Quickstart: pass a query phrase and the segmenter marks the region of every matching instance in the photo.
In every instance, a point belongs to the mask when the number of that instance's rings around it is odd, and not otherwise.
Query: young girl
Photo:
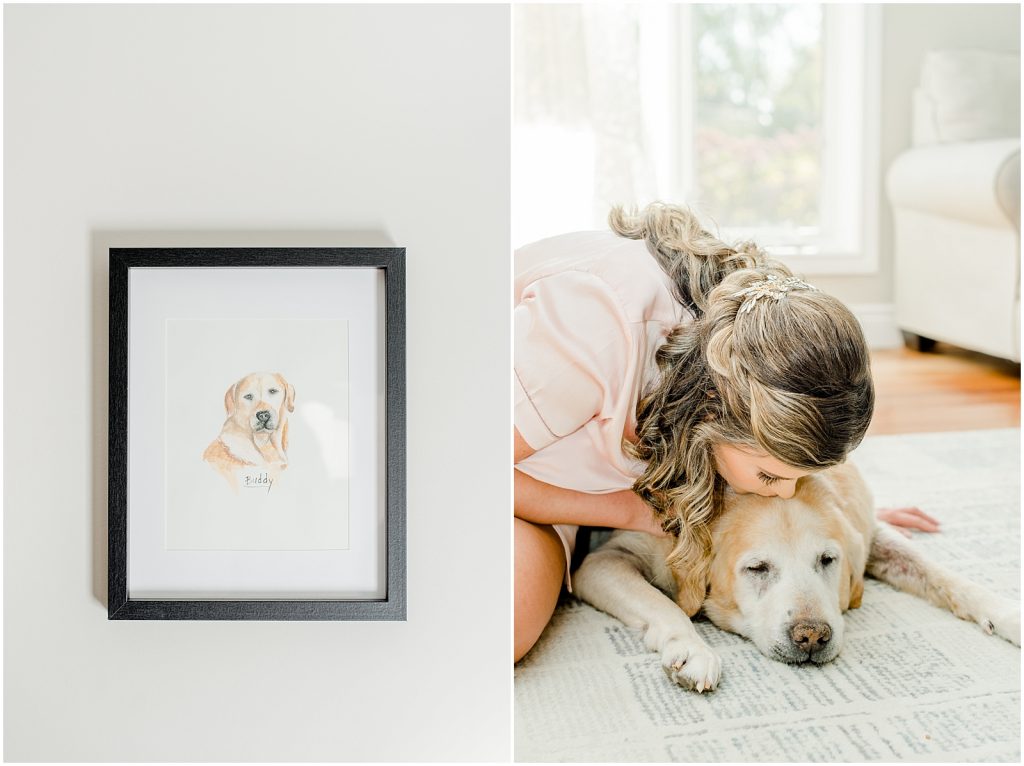
[[[571,588],[569,567],[578,525],[613,527],[676,536],[672,560],[687,575],[677,601],[691,615],[699,609],[705,593],[711,524],[721,508],[724,490],[790,498],[803,476],[843,462],[864,436],[872,416],[874,395],[866,343],[857,320],[840,301],[795,278],[788,268],[749,242],[731,247],[710,234],[686,208],[656,203],[636,215],[617,208],[608,217],[612,231],[573,233],[544,240],[517,250],[515,273],[515,660],[531,649],[554,610],[563,580]],[[893,523],[934,531],[938,523],[916,509],[888,509],[878,515]]]

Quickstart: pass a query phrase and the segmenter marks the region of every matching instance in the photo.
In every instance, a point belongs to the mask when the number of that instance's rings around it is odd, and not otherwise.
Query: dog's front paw
[[[661,657],[663,669],[671,681],[685,688],[701,693],[706,690],[712,690],[717,687],[721,673],[721,661],[717,654],[698,639],[670,639],[662,650]]]
[[[977,620],[986,633],[997,635],[1019,647],[1021,643],[1021,612],[1019,603],[1008,599],[1001,598],[993,601],[990,608],[983,610]]]

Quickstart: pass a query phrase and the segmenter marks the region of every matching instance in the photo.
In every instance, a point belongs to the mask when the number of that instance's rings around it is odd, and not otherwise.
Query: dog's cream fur
[[[288,414],[294,410],[295,390],[279,373],[251,373],[230,386],[225,393],[224,401],[226,416],[219,435],[205,450],[202,458],[221,474],[236,492],[239,488],[241,472],[258,469],[266,473],[271,484],[288,465]]]
[[[876,521],[873,498],[855,466],[848,463],[804,478],[791,500],[727,492],[726,508],[713,527],[713,564],[703,611],[717,626],[749,638],[767,657],[789,663],[825,663],[836,657],[843,646],[843,611],[860,606],[865,573],[921,597],[1020,646],[1020,606],[926,560],[906,538]],[[675,597],[677,576],[665,563],[673,541],[637,532],[616,532],[605,545],[587,557],[574,577],[574,592],[582,599],[644,632],[647,647],[661,654],[662,665],[673,682],[701,692],[718,686],[722,661],[700,638],[686,614],[666,595]]]

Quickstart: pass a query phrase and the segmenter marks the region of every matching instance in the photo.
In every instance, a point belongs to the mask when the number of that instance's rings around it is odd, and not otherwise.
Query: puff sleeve
[[[614,403],[623,385],[631,360],[629,323],[620,299],[613,289],[599,277],[584,271],[565,271],[538,279],[526,286],[514,311],[515,426],[529,445],[537,451],[574,432],[592,420],[611,416]]]

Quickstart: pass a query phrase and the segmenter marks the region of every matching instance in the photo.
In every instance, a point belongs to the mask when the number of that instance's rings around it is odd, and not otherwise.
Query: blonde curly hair
[[[640,399],[637,410],[637,443],[623,443],[626,452],[647,464],[632,488],[656,511],[664,529],[677,537],[669,559],[678,583],[677,603],[690,615],[697,613],[705,597],[710,561],[710,526],[721,510],[726,482],[718,475],[712,447],[720,442],[764,451],[787,465],[811,471],[838,464],[862,441],[873,413],[874,395],[867,345],[858,321],[838,299],[818,290],[792,290],[781,300],[758,300],[750,310],[738,313],[745,298],[734,294],[772,274],[787,278],[793,273],[750,241],[729,246],[707,231],[688,208],[656,202],[640,212],[614,208],[608,222],[618,235],[643,241],[673,282],[677,298],[696,319],[676,328],[657,352],[658,380]]]

